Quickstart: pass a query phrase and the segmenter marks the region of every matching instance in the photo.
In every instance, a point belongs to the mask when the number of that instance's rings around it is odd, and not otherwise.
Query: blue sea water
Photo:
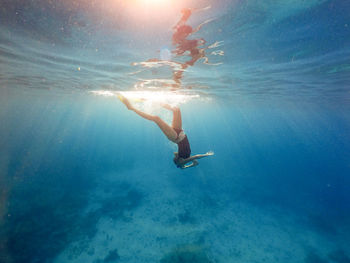
[[[0,0],[0,263],[65,262],[115,262],[208,263],[265,262],[350,263],[350,2],[346,0],[221,0],[217,1],[201,0],[180,1],[164,0],[96,1]],[[183,127],[190,141],[193,154],[214,151],[214,156],[199,160],[200,166],[183,170],[176,168],[172,160],[176,145],[167,140],[156,125],[127,110],[115,95],[118,90],[130,95],[136,91],[156,100],[150,103],[133,99],[131,103],[171,123],[171,114],[156,105],[162,99],[179,106],[182,112]],[[174,48],[172,44],[172,28],[180,18],[182,8],[201,8],[211,5],[210,9],[194,13],[188,22],[193,27],[212,19],[190,38],[204,38],[208,45],[219,43],[218,47],[205,50],[211,65],[198,61],[184,70],[180,87],[173,87],[174,64],[139,64],[149,59],[167,57]],[[170,57],[173,62],[184,63],[185,57]]]

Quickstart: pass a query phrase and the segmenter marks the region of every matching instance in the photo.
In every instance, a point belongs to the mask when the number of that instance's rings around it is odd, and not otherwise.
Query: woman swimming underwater
[[[172,126],[169,125],[160,118],[160,117],[148,114],[137,109],[130,103],[128,99],[123,96],[119,94],[118,97],[125,105],[128,109],[133,111],[137,114],[143,118],[154,122],[158,125],[162,132],[166,135],[168,139],[178,145],[178,152],[175,152],[173,161],[177,167],[183,169],[195,166],[199,164],[197,160],[208,156],[214,155],[214,152],[208,152],[204,154],[198,154],[191,157],[191,150],[188,138],[182,129],[182,125],[181,112],[178,107],[173,107],[167,104],[161,104],[162,107],[173,112],[173,117]]]

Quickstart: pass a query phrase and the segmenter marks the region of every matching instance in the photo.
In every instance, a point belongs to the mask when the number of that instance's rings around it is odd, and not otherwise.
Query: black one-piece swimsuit
[[[190,157],[191,151],[191,150],[188,138],[187,139],[187,135],[185,135],[185,138],[178,143],[177,142],[178,148],[178,156],[181,158],[185,159],[189,157]],[[182,130],[180,129],[175,129],[177,128],[174,129],[176,132],[178,136],[180,134]]]

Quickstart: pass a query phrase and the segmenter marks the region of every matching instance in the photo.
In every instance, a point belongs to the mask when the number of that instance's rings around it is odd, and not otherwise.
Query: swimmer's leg
[[[141,111],[134,109],[134,112],[140,116],[144,118],[152,121],[156,123],[161,130],[169,140],[175,142],[175,141],[177,138],[177,134],[175,130],[165,122],[158,116],[150,115]]]
[[[182,122],[181,111],[179,107],[174,107],[168,104],[161,104],[162,107],[169,110],[173,112],[172,128],[182,130]]]
[[[181,112],[179,107],[174,107],[173,111],[173,115],[172,126],[175,130],[176,129],[182,130],[182,121]]]
[[[121,101],[126,105],[128,109],[133,111],[140,116],[145,119],[155,122],[161,130],[167,137],[169,140],[174,141],[176,140],[177,136],[177,135],[176,131],[160,118],[160,117],[143,112],[139,110],[132,106],[130,102],[126,98],[121,95],[120,96],[122,97]]]

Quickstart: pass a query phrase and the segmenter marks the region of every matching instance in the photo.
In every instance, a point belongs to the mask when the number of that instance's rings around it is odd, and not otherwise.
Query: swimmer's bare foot
[[[174,112],[175,111],[179,110],[179,108],[171,105],[169,104],[164,103],[160,103],[160,106],[166,109]]]
[[[133,110],[133,106],[131,104],[128,99],[119,93],[118,95],[117,95],[120,100],[129,110]]]

